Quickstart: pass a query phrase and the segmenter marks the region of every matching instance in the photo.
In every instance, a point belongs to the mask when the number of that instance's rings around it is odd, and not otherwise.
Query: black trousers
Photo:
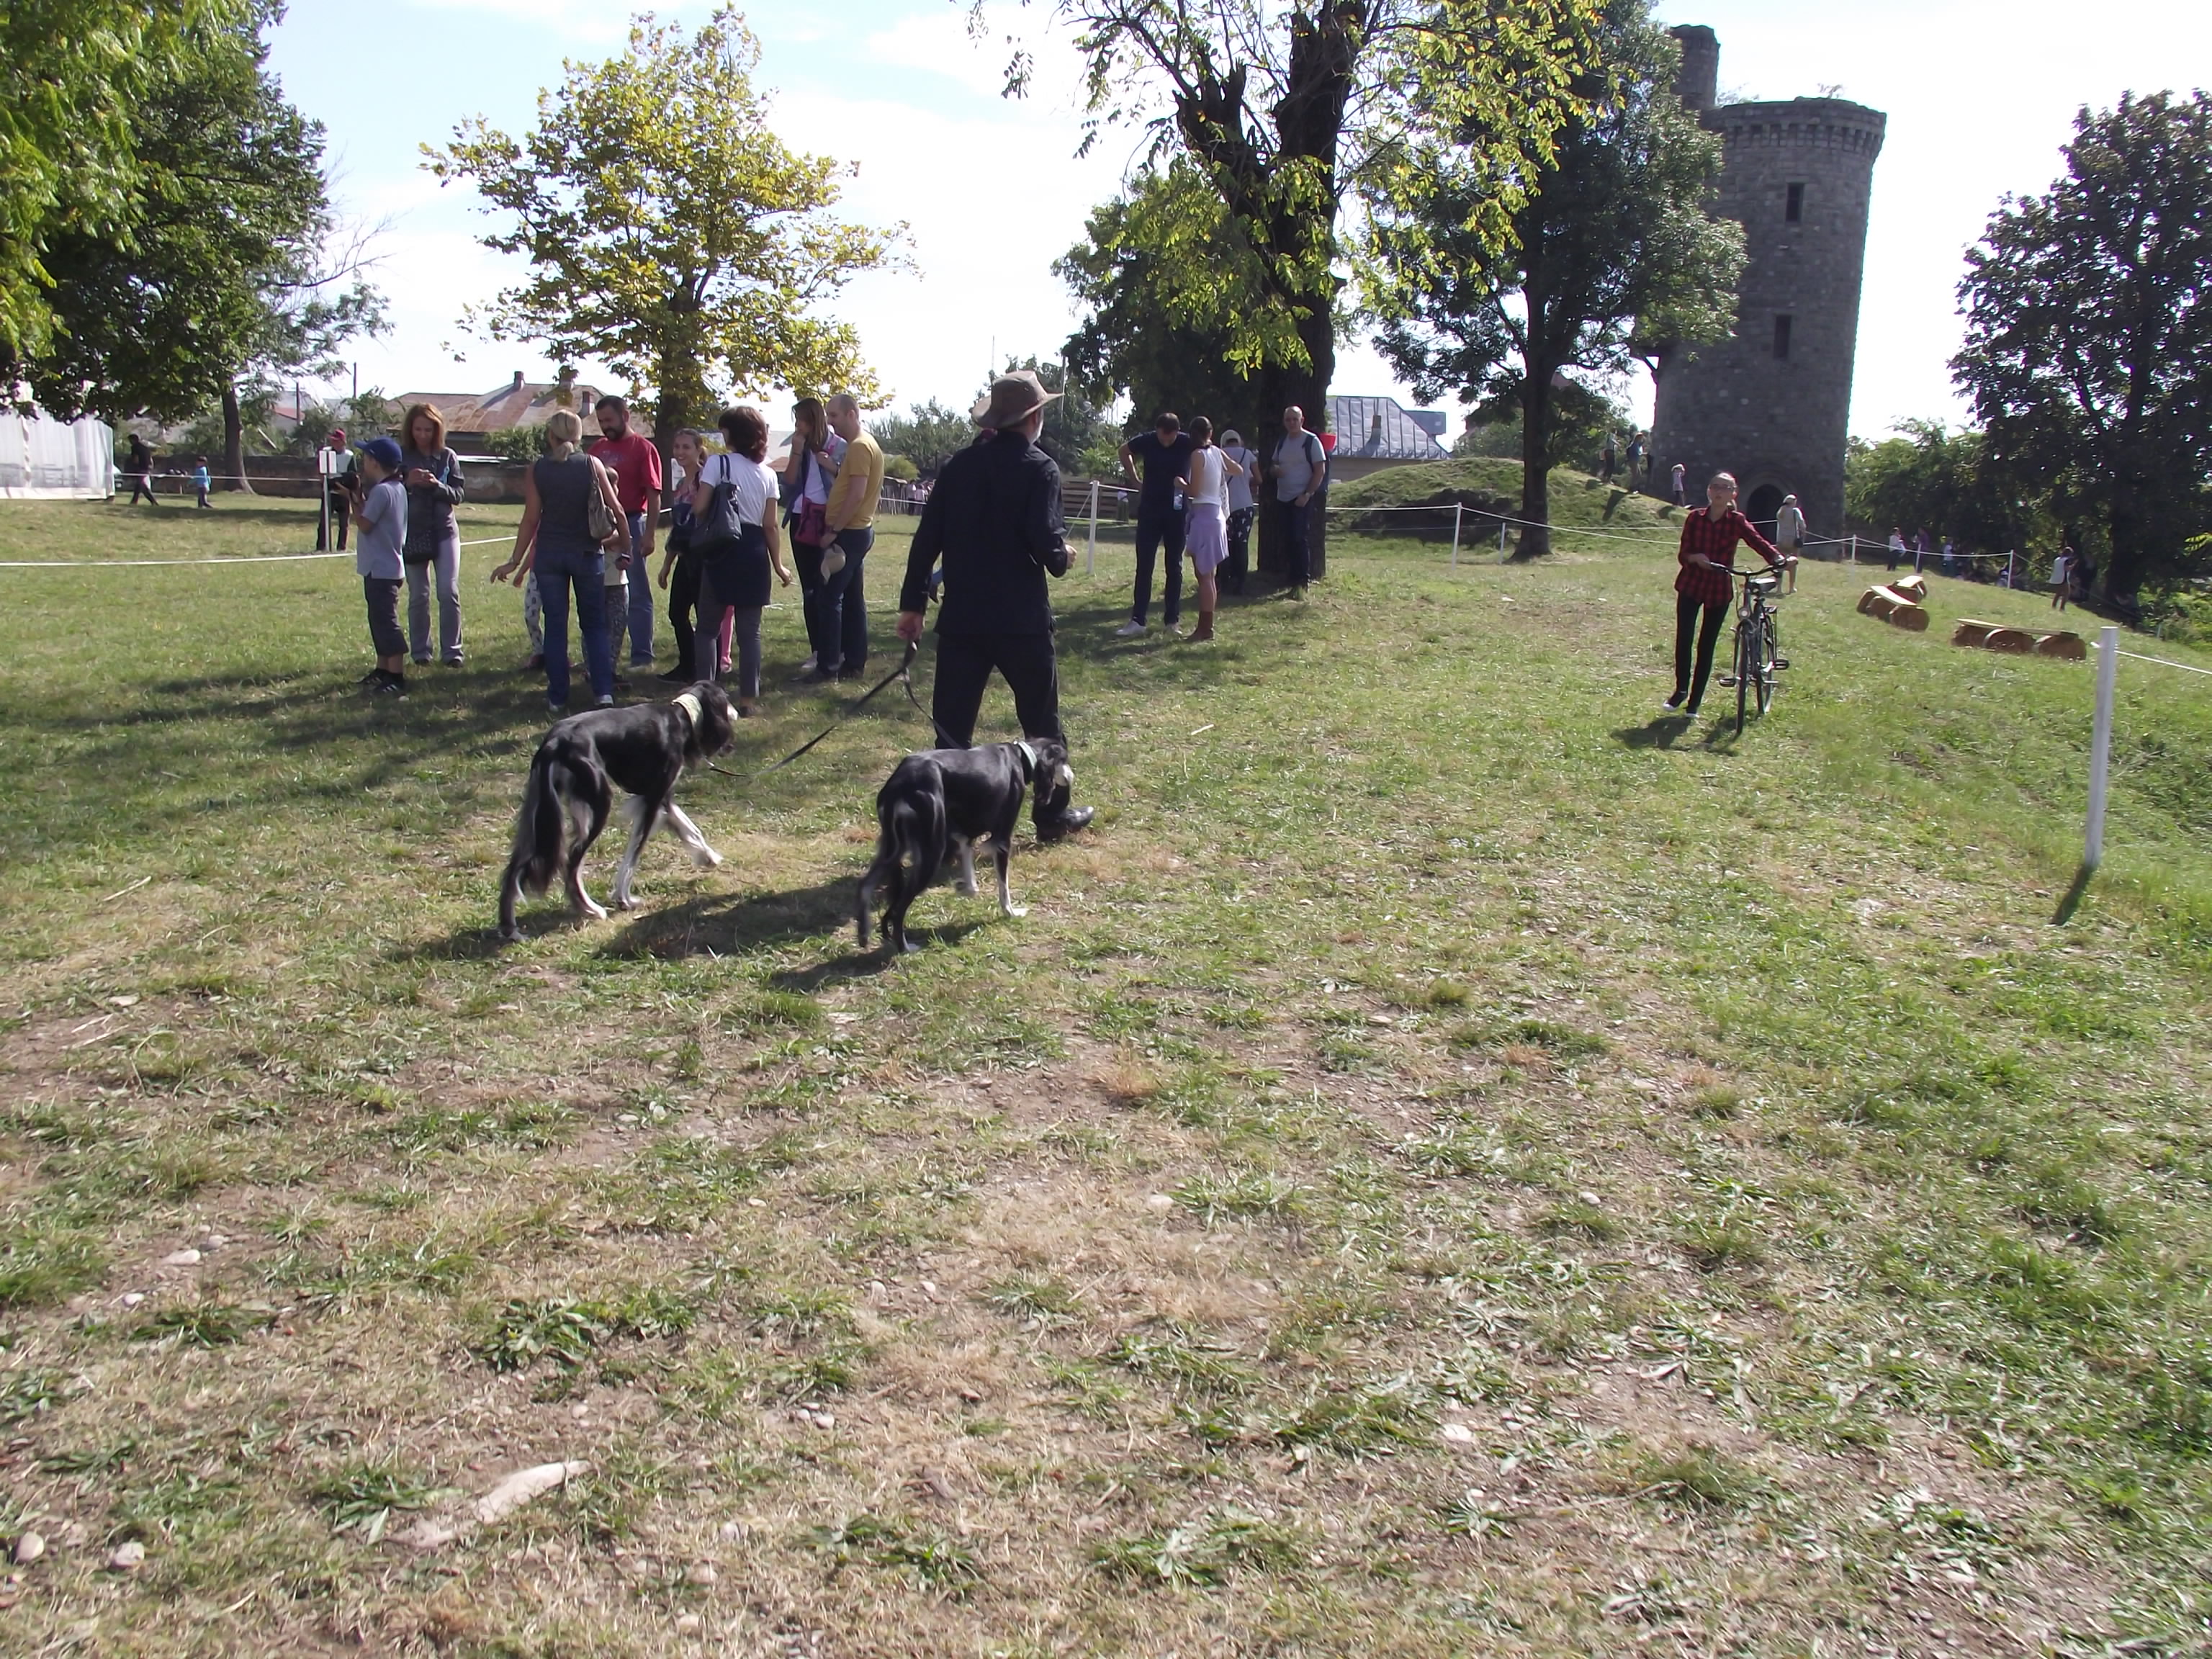
[[[1131,617],[1139,623],[1146,622],[1150,603],[1156,555],[1164,547],[1166,563],[1164,582],[1164,621],[1170,629],[1179,621],[1187,521],[1184,514],[1170,509],[1148,509],[1140,507],[1136,526],[1137,564]]]
[[[1729,601],[1705,605],[1693,594],[1678,592],[1675,647],[1675,692],[1679,696],[1686,693],[1686,707],[1694,708],[1701,702],[1711,674],[1717,638],[1729,616]],[[1692,677],[1692,640],[1693,628],[1697,636],[1693,680]],[[1703,610],[1701,626],[1698,613]]]
[[[695,626],[693,618],[698,599],[702,561],[688,552],[678,554],[672,570],[668,586],[667,615],[677,646],[676,667],[688,671],[693,663],[695,653]]]
[[[1227,523],[1228,556],[1221,570],[1222,586],[1226,592],[1240,594],[1245,591],[1249,567],[1249,542],[1256,511],[1252,507],[1229,514]]]
[[[932,711],[941,744],[969,747],[985,688],[994,668],[1003,676],[1014,697],[1017,715],[1025,737],[1066,740],[1060,720],[1054,637],[1049,635],[939,635]],[[1033,818],[1040,826],[1054,822],[1066,811],[1071,792],[1063,787],[1036,793]]]

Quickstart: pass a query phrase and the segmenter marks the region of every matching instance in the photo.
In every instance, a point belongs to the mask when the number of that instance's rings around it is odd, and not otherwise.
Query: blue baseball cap
[[[389,436],[378,436],[358,446],[358,453],[373,458],[387,471],[397,471],[400,466],[402,453],[399,445]]]

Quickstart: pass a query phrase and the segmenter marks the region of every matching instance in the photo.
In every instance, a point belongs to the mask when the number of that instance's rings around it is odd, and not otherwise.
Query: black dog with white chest
[[[869,947],[871,921],[879,890],[885,895],[884,928],[887,945],[901,952],[919,949],[906,937],[905,917],[914,900],[936,879],[951,853],[959,855],[958,891],[975,895],[974,845],[988,842],[996,860],[1000,910],[1011,918],[1026,914],[1011,903],[1008,874],[1012,837],[1026,795],[1033,786],[1044,796],[1072,787],[1073,775],[1062,743],[1043,738],[968,749],[939,749],[910,755],[901,761],[878,795],[879,836],[877,855],[858,887],[857,926],[860,948]]]
[[[664,823],[702,868],[719,865],[721,860],[671,797],[684,772],[721,752],[732,740],[731,705],[722,690],[702,680],[669,702],[590,710],[562,720],[546,733],[533,759],[501,887],[499,929],[501,939],[517,939],[516,906],[520,893],[543,894],[560,873],[575,911],[599,920],[609,913],[590,898],[580,881],[580,865],[607,822],[617,785],[628,793],[631,832],[616,874],[612,898],[617,908],[634,908],[629,884],[637,860],[652,832]]]

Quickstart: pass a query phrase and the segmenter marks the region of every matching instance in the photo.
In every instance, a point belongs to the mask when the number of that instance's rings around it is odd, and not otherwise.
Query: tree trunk
[[[1527,367],[1522,392],[1523,486],[1522,495],[1522,525],[1516,556],[1518,561],[1547,556],[1551,550],[1548,514],[1548,443],[1551,423],[1551,370],[1530,362]]]
[[[1261,402],[1255,448],[1263,469],[1272,466],[1276,450],[1285,434],[1282,410],[1294,405],[1303,411],[1307,428],[1318,435],[1326,429],[1328,416],[1328,386],[1334,362],[1333,320],[1324,319],[1319,330],[1302,330],[1315,368],[1267,365],[1256,378]],[[1255,496],[1260,506],[1258,567],[1264,573],[1280,574],[1288,568],[1281,515],[1275,510],[1273,481],[1264,477],[1255,482]],[[1326,513],[1313,514],[1309,538],[1309,574],[1316,580],[1326,574]]]
[[[246,475],[243,451],[243,431],[240,403],[234,382],[226,382],[221,393],[224,436],[222,476],[229,489],[252,493]]]

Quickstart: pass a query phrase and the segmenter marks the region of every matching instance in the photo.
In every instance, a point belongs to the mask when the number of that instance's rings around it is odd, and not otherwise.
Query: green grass
[[[1559,553],[1532,567],[1419,533],[1337,536],[1310,599],[1232,602],[1214,646],[1117,639],[1130,557],[1113,535],[1057,589],[1065,708],[1090,835],[1016,857],[1020,922],[939,887],[916,905],[917,956],[856,955],[849,912],[881,776],[926,728],[896,693],[773,775],[688,781],[683,801],[728,861],[704,873],[657,842],[639,872],[640,911],[589,927],[532,905],[519,946],[495,947],[493,886],[543,708],[492,546],[465,556],[469,666],[418,673],[405,703],[367,703],[361,595],[347,563],[1,571],[14,646],[0,660],[0,753],[18,787],[0,833],[0,1411],[12,1438],[9,1527],[49,1538],[8,1616],[22,1650],[656,1654],[817,1632],[839,1653],[1920,1651],[1939,1626],[1972,1649],[2182,1653],[2203,1642],[2212,1507],[2212,1126],[2203,1106],[2212,924],[2212,706],[2197,678],[2123,662],[2106,866],[2075,899],[2091,671],[1950,647],[1954,617],[2045,624],[2042,600],[1936,580],[1925,636],[1856,616],[1864,573],[1809,565],[1783,613],[1788,683],[1763,722],[1661,720],[1672,613],[1669,515],[1561,474]],[[304,509],[221,497],[216,513],[0,503],[0,559],[189,557],[304,550]],[[801,632],[790,607],[769,614],[769,706],[725,764],[757,769],[821,729],[850,693],[788,690]],[[592,1469],[495,1528],[459,1524],[503,1474],[559,1457]],[[1346,486],[1340,504],[1513,489],[1498,463]],[[880,611],[905,545],[893,526],[867,575]],[[391,1537],[428,1520],[457,1536],[419,1557]],[[123,1538],[147,1545],[139,1573],[102,1570]],[[464,533],[496,535],[513,509],[471,508]]]

